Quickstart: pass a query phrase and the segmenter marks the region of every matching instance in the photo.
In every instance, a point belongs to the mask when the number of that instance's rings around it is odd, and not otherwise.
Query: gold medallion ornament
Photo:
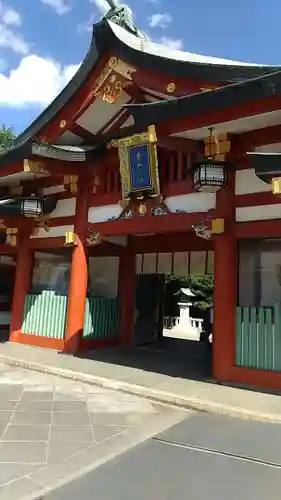
[[[167,85],[166,89],[168,93],[173,93],[176,89],[176,84],[173,82],[171,82]]]
[[[60,128],[65,128],[67,123],[66,120],[61,120],[60,123]]]

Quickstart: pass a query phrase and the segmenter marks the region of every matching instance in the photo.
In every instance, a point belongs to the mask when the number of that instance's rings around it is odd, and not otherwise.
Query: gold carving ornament
[[[18,242],[18,228],[14,228],[7,227],[6,229],[6,233],[8,240],[9,244],[12,246],[17,246]]]
[[[24,161],[23,168],[24,172],[38,174],[48,174],[48,172],[44,167],[44,163],[42,162],[35,161],[33,160],[25,159]]]
[[[93,96],[102,95],[103,100],[109,103],[113,103],[117,101],[120,96],[125,88],[132,84],[132,73],[136,71],[134,67],[127,64],[127,63],[116,57],[111,57],[99,76],[95,82],[93,90],[90,95]]]

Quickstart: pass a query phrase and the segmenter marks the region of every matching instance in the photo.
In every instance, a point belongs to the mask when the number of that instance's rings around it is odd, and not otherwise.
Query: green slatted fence
[[[258,308],[250,307],[237,307],[236,316],[236,365],[239,366],[281,372],[281,304],[276,304],[273,308],[263,307]]]
[[[30,294],[26,296],[24,312],[24,318],[21,330],[24,333],[51,338],[60,339],[64,338],[68,299],[67,296],[56,295],[54,291],[44,291],[40,294]]]
[[[117,338],[119,331],[119,308],[118,299],[94,298],[87,298],[85,312],[83,338],[90,338],[100,340],[108,340]]]

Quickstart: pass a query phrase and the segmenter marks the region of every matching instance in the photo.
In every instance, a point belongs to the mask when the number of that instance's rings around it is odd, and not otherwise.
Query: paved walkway
[[[80,358],[67,355],[44,349],[9,343],[0,345],[0,361],[13,365],[49,373],[111,389],[148,398],[157,402],[164,402],[182,407],[248,418],[273,421],[281,423],[281,399],[279,395],[267,394],[218,385],[211,381],[202,381],[187,379],[188,373],[185,369],[187,362],[174,356],[163,355],[157,351],[153,353],[148,351],[126,352],[116,350],[99,350],[92,354],[92,359]],[[152,371],[154,366],[156,371]]]
[[[80,475],[105,462],[192,414],[192,412],[174,410],[133,395],[118,392],[91,385],[63,379],[56,376],[39,373],[18,368],[1,366],[0,372],[0,500],[40,499],[43,493]]]

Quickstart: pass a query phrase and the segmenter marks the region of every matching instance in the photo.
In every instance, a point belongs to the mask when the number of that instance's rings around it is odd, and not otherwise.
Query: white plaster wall
[[[236,171],[235,180],[235,194],[240,195],[254,193],[267,192],[271,191],[271,185],[259,179],[255,174],[254,169],[243,169]]]
[[[183,211],[187,213],[200,212],[204,212],[216,207],[216,193],[191,193],[182,195],[169,197],[164,200],[165,203],[171,212],[175,213],[178,211]]]
[[[90,207],[88,213],[88,220],[90,223],[94,223],[103,222],[108,220],[112,218],[117,218],[121,213],[123,209],[121,208],[119,204],[115,204],[117,205],[109,205],[94,207]]]
[[[48,232],[43,228],[39,228],[37,234],[34,234],[29,237],[33,239],[38,238],[47,238],[60,237],[64,237],[67,231],[68,232],[73,232],[74,230],[74,225],[67,225],[63,226],[60,226],[50,227]]]
[[[75,215],[76,205],[76,197],[72,197],[74,198],[62,199],[58,201],[56,209],[50,214],[50,218],[56,218],[61,217],[74,216]]]
[[[281,203],[277,204],[267,205],[254,206],[244,207],[240,207],[236,208],[236,221],[240,222],[251,221],[265,220],[274,219],[281,219]]]

